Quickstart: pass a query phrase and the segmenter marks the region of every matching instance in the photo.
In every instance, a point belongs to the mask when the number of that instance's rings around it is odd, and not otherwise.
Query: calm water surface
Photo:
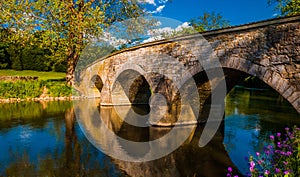
[[[244,174],[248,173],[247,161],[243,158],[258,151],[262,151],[262,147],[267,143],[269,135],[278,131],[283,131],[285,126],[300,125],[299,114],[284,100],[275,93],[268,90],[250,90],[236,87],[226,98],[226,115],[223,123],[211,142],[203,148],[198,148],[198,142],[204,125],[198,125],[193,131],[191,135],[180,148],[163,158],[153,161],[141,163],[130,163],[108,157],[96,148],[86,139],[74,117],[73,106],[72,102],[55,102],[41,103],[37,102],[5,104],[0,104],[0,176],[215,176],[226,176],[226,170],[228,166],[234,167],[237,173]],[[145,141],[161,137],[171,130],[169,128],[160,128],[156,127],[146,128],[139,128],[124,124],[115,123],[112,127],[120,137],[137,141]],[[112,108],[106,107],[99,110],[108,114],[113,120],[116,115]]]

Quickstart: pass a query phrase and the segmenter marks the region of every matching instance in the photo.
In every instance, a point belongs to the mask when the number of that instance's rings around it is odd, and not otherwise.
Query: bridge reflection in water
[[[202,148],[198,146],[199,138],[202,134],[203,124],[177,127],[178,131],[175,138],[165,143],[161,143],[160,151],[164,150],[183,137],[187,130],[190,132],[184,143],[175,151],[166,156],[153,161],[136,163],[124,161],[109,157],[94,147],[85,137],[80,129],[83,124],[78,124],[73,116],[72,102],[27,102],[7,104],[0,104],[0,176],[225,176],[227,167],[235,164],[241,173],[246,174],[249,170],[248,162],[243,158],[258,151],[262,153],[263,147],[267,142],[269,135],[278,132],[284,132],[284,126],[300,125],[299,114],[287,101],[271,90],[251,90],[235,87],[228,95],[226,99],[226,116],[222,125],[208,145]],[[127,124],[118,116],[128,114],[128,107],[120,107],[118,114],[110,107],[96,107],[96,113],[101,113],[101,118],[95,119],[84,117],[81,121],[85,121],[90,124],[90,131],[102,124],[106,125],[120,137],[137,142],[145,142],[158,139],[167,135],[175,127],[149,127],[139,128]],[[131,148],[129,152],[134,153],[141,156],[148,153],[150,148],[149,144],[142,149]],[[107,147],[123,150],[128,148],[125,144],[115,141]],[[132,111],[145,115],[149,112],[148,107],[133,107]],[[101,139],[109,138],[105,134],[96,134]],[[83,106],[86,102],[77,102]],[[86,111],[92,113],[91,109]]]
[[[116,157],[121,157],[121,155],[129,156],[138,161],[149,155],[153,155],[158,154],[167,149],[171,149],[175,147],[176,141],[183,142],[178,149],[163,157],[153,160],[145,162],[130,162],[116,158],[112,158],[112,161],[123,171],[130,176],[220,176],[225,176],[228,166],[235,167],[231,161],[223,144],[224,134],[224,124],[222,123],[212,140],[204,147],[199,148],[199,140],[205,124],[186,125],[171,127],[157,127],[153,126],[145,127],[139,127],[128,124],[125,120],[132,117],[137,114],[146,115],[149,111],[147,106],[132,107],[128,106],[100,106],[97,110],[85,109],[80,109],[82,105],[97,104],[96,100],[86,100],[75,103],[75,110],[79,124],[90,141],[102,151],[112,153]],[[152,142],[168,135],[172,131],[176,131],[175,136],[167,141],[160,141],[157,148]],[[145,143],[140,148],[125,141],[123,139],[139,143]],[[116,138],[110,134],[104,132],[110,131],[121,139]],[[103,130],[102,124],[108,128]]]

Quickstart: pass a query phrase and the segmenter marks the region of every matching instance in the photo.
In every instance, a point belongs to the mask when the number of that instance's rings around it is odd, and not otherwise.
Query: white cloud
[[[156,4],[154,0],[138,0],[138,2],[143,3],[151,4],[155,6],[156,6]]]
[[[155,6],[157,6],[157,3],[156,5],[155,0],[138,0],[139,3],[144,3],[151,4]],[[158,4],[166,4],[168,1],[169,0],[158,0]]]
[[[150,12],[154,14],[156,13],[160,13],[165,7],[165,5],[162,5],[158,7],[155,9],[157,10]]]
[[[158,21],[154,24],[152,25],[156,26],[161,26],[162,25],[161,21]]]
[[[154,36],[156,37],[151,37],[141,42],[144,43],[150,42],[163,39],[163,37],[161,36]]]
[[[142,43],[151,42],[157,40],[165,39],[164,38],[164,36],[168,36],[175,32],[175,33],[178,32],[182,31],[183,29],[192,28],[189,22],[185,22],[179,25],[175,28],[167,27],[160,28],[149,30],[147,35],[150,36],[150,37],[142,42]],[[159,21],[156,23],[161,24],[161,22]]]
[[[169,27],[165,27],[163,28],[153,29],[148,31],[148,35],[152,36],[164,34],[168,34],[172,32],[174,29],[173,29]]]
[[[160,4],[164,4],[168,2],[168,0],[160,0],[158,1]]]
[[[117,38],[114,36],[112,36],[112,34],[108,32],[103,32],[103,34],[101,36],[99,41],[102,41],[107,42],[111,45],[115,47],[120,46],[120,45],[128,43],[128,40],[119,38]]]
[[[185,22],[183,23],[174,29],[176,30],[174,31],[181,31],[186,28],[193,28],[191,27],[189,22]]]

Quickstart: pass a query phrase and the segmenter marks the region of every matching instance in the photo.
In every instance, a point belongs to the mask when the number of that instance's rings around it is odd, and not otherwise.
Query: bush
[[[38,81],[21,81],[11,82],[3,81],[5,82],[0,82],[0,98],[22,98],[20,99],[28,98],[32,98],[39,97],[42,93],[42,86],[40,82]]]
[[[71,96],[72,94],[72,90],[70,86],[66,85],[66,83],[65,82],[53,81],[48,81],[46,84],[46,89],[47,87],[49,96],[54,97]]]
[[[15,98],[19,98],[23,99],[30,98],[37,98],[41,96],[43,92],[45,85],[48,91],[46,94],[51,97],[56,97],[71,96],[72,94],[72,90],[65,82],[61,81],[18,81],[14,82],[8,81],[4,81],[0,82],[0,99]]]

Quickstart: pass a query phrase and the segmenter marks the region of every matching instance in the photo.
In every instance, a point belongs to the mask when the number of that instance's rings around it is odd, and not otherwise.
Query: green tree
[[[5,39],[9,38],[9,31],[5,29],[0,29],[0,69],[6,69],[11,67],[11,65],[10,56],[8,51],[9,49],[9,45],[7,44]]]
[[[16,32],[10,29],[0,29],[0,37],[1,41],[0,44],[0,68],[3,69],[29,70],[48,71],[66,71],[65,67],[62,68],[59,64],[60,61],[56,59],[55,54],[56,49],[54,45],[47,47],[43,47],[43,39],[44,31],[37,31],[32,34],[31,40],[27,41],[14,40],[14,37],[17,35]]]
[[[200,32],[217,29],[226,27],[230,26],[229,21],[223,18],[223,16],[218,13],[213,12],[209,13],[208,12],[204,12],[203,15],[200,16],[196,18],[194,18],[190,21],[192,26],[196,31]]]
[[[55,54],[55,58],[61,61],[57,62],[62,64],[64,60],[67,64],[66,80],[69,85],[73,85],[74,81],[74,75],[75,67],[78,61],[81,52],[89,40],[100,34],[104,28],[108,26],[114,22],[123,20],[128,18],[137,17],[146,12],[143,9],[142,4],[137,1],[119,0],[66,0],[6,0],[0,2],[0,18],[2,26],[15,30],[16,34],[10,40],[18,43],[22,46],[35,44],[34,32],[42,30],[43,32],[42,39],[39,47],[50,48],[54,50],[50,52]]]
[[[282,16],[299,15],[300,13],[300,0],[268,0],[268,3],[271,4],[276,3],[277,5],[276,7],[279,11],[280,9],[281,16]]]

